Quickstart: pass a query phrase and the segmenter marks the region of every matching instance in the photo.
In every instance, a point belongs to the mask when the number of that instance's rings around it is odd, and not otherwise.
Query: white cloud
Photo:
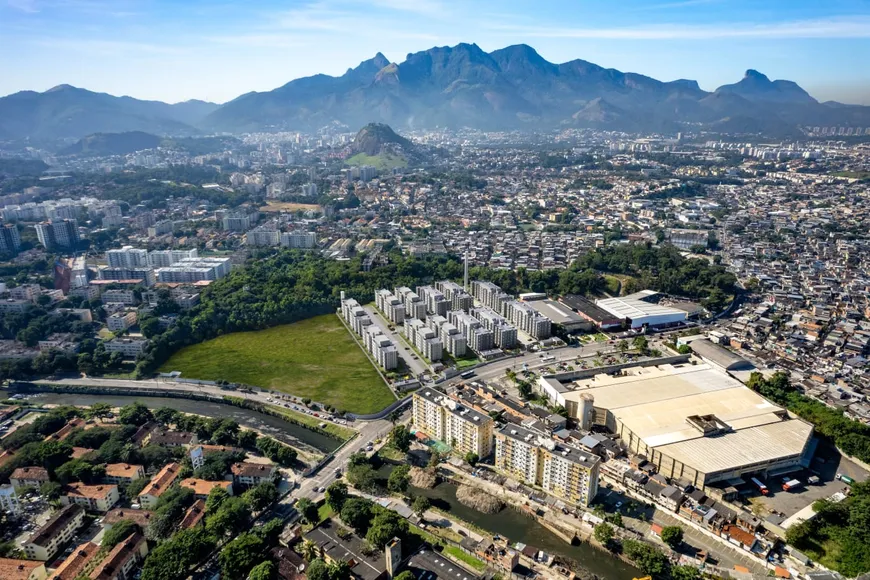
[[[667,24],[637,27],[607,28],[560,28],[493,23],[482,25],[490,31],[541,38],[607,39],[624,40],[697,40],[739,38],[760,38],[765,39],[782,38],[870,38],[870,17],[864,15],[838,18],[761,24],[736,22],[713,25]]]

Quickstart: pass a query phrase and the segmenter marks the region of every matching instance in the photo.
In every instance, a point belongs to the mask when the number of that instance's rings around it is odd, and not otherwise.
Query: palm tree
[[[300,553],[305,560],[309,563],[318,557],[319,550],[317,544],[310,540],[307,539],[302,542],[300,549]]]

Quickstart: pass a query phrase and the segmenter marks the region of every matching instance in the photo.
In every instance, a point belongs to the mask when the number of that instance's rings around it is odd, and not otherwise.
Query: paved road
[[[398,327],[393,332],[388,327],[392,324],[387,320],[371,305],[363,306],[364,310],[368,313],[373,323],[380,328],[382,332],[396,344],[399,355],[404,361],[407,368],[416,376],[429,371],[428,365],[418,357],[417,360],[413,358],[414,353],[405,343],[399,335]]]

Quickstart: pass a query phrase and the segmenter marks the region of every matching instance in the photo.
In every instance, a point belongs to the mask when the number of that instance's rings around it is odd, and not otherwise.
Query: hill
[[[163,135],[191,135],[199,133],[194,125],[219,107],[215,104],[198,101],[189,101],[172,105],[157,101],[145,101],[127,97],[118,97],[61,84],[45,92],[23,91],[0,98],[0,139],[28,139],[42,141],[73,138],[77,139],[95,133],[117,133],[133,131],[142,131]]]
[[[163,139],[155,135],[138,131],[119,133],[96,133],[83,138],[74,144],[62,150],[58,154],[62,156],[76,155],[81,156],[102,156],[123,155],[146,149],[151,149],[160,145]]]
[[[387,150],[392,150],[396,149],[403,150],[410,152],[415,149],[414,144],[409,140],[395,133],[388,125],[381,123],[370,123],[362,128],[355,137],[350,147],[355,154],[362,153],[371,156],[379,155]]]

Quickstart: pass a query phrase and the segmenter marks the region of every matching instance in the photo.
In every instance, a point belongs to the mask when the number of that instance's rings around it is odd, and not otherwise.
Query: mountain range
[[[640,74],[608,69],[580,59],[558,64],[547,61],[528,45],[516,45],[487,53],[474,44],[462,44],[452,47],[437,47],[408,55],[402,63],[392,63],[380,53],[340,76],[318,75],[297,79],[271,91],[248,93],[220,106],[195,100],[173,105],[95,93],[63,85],[44,93],[20,92],[0,99],[0,139],[78,138],[96,132],[145,131],[167,135],[192,135],[200,133],[284,130],[315,130],[334,122],[357,128],[371,122],[386,123],[398,129],[446,127],[469,127],[494,130],[574,127],[637,131],[674,131],[699,126],[712,131],[785,136],[797,133],[798,125],[847,126],[870,126],[870,107],[818,101],[792,81],[771,79],[752,69],[740,80],[709,92],[701,89],[696,81],[682,79],[664,82]]]

